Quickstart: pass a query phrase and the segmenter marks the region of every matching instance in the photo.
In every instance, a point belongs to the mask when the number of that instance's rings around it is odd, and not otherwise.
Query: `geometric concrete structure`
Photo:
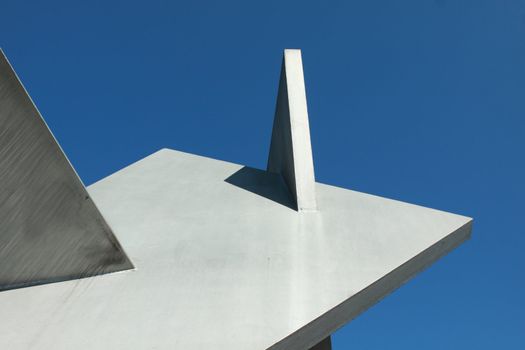
[[[2,52],[0,50],[0,290],[75,278],[79,278],[133,268],[119,244],[48,128]]]
[[[307,108],[305,87],[301,54],[300,50],[285,50],[282,64],[273,129],[270,147],[267,170],[273,172],[281,174],[293,196],[297,210],[316,210],[315,181]]]
[[[286,51],[275,120],[267,171],[172,150],[163,149],[89,186],[87,190],[136,269],[121,272],[0,292],[0,309],[3,319],[0,349],[168,349],[298,349],[331,349],[329,335],[471,236],[471,218],[315,182],[298,187],[298,175],[313,180],[313,170],[301,168],[311,157],[304,124],[298,125],[307,115],[298,87],[300,52]],[[275,161],[283,151],[294,156]]]

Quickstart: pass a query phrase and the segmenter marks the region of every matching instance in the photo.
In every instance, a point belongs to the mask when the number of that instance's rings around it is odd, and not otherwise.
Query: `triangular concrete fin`
[[[85,277],[133,268],[133,266],[89,195],[87,191],[36,108],[1,49],[0,52],[0,290]]]
[[[302,63],[301,50],[285,50],[281,71],[278,93],[267,170],[271,172],[280,173],[283,177],[296,202],[298,211],[311,210],[316,210],[315,180],[307,107],[305,87]]]

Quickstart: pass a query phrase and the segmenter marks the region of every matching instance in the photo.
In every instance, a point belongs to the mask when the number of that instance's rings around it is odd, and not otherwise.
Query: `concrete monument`
[[[315,182],[301,54],[300,50],[285,50],[266,171],[164,148],[85,189],[2,53],[0,60],[0,277],[1,349],[236,349],[285,350],[331,349],[331,334],[471,236],[471,218]]]

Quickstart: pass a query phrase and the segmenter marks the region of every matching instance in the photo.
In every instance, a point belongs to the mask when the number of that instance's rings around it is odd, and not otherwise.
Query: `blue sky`
[[[86,185],[92,183],[161,148],[169,147],[264,169],[268,151],[283,48],[302,48],[316,175],[318,181],[475,217],[473,238],[333,335],[334,349],[525,349],[525,233],[523,218],[525,186],[525,2],[508,0],[321,1],[218,1],[214,2],[136,1],[1,1],[0,44]]]

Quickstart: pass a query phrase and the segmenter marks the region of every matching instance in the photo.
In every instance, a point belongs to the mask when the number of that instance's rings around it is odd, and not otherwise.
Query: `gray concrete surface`
[[[309,211],[316,210],[315,180],[310,135],[306,96],[302,62],[301,51],[288,49],[284,53],[277,98],[276,108],[267,168],[268,171],[281,174],[291,192],[298,211]]]
[[[74,278],[78,278],[127,269],[133,267],[109,227],[91,199],[79,178],[65,156],[11,67],[4,54],[0,50],[0,290]]]
[[[162,150],[88,187],[89,192],[136,266],[136,270],[0,292],[0,313],[2,317],[0,349],[78,349],[212,349],[225,350],[268,349],[305,350],[314,346],[420,271],[469,237],[471,228],[470,218],[327,185],[316,183],[318,211],[299,213],[286,205],[286,186],[272,188],[279,179],[276,175],[234,164],[170,150]]]

